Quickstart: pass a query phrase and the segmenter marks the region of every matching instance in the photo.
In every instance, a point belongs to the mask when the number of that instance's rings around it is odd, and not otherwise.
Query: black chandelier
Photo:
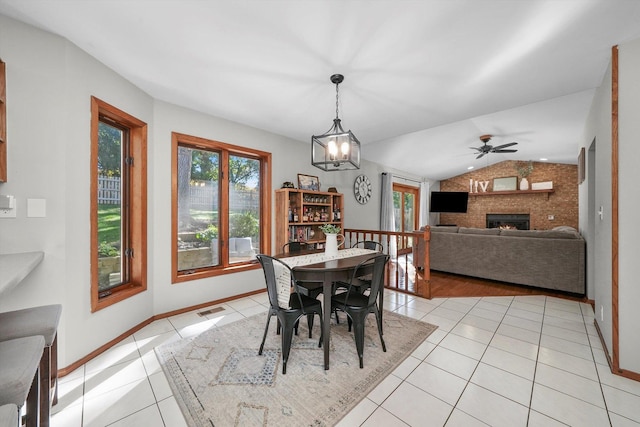
[[[338,106],[339,100],[339,84],[344,80],[344,76],[340,74],[335,74],[330,77],[331,82],[336,85],[336,116],[333,122],[333,126],[324,134],[311,137],[312,148],[311,155],[312,166],[313,165],[325,171],[331,171],[352,170],[360,168],[360,143],[351,130],[343,131],[339,117],[339,110]]]

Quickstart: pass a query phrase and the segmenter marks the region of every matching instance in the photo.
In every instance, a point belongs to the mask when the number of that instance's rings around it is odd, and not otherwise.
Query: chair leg
[[[26,405],[26,427],[38,427],[40,422],[39,421],[39,398],[40,372],[38,367],[35,374],[29,391],[27,396]]]
[[[39,413],[40,420],[39,427],[48,427],[50,419],[51,383],[51,362],[50,353],[51,347],[45,347],[40,361],[39,370],[39,407],[40,415]]]
[[[378,329],[380,339],[382,347],[384,352],[386,352],[386,346],[383,338],[382,319],[382,315],[381,311],[376,308],[375,313]]]
[[[321,348],[322,346],[324,332],[324,328],[323,317],[322,311],[321,311],[318,313],[320,318],[320,326],[321,332],[320,336],[319,343],[318,347]]]
[[[286,374],[286,366],[290,352],[291,345],[293,336],[293,328],[284,326],[282,333],[282,346],[283,368],[283,372],[282,370],[283,375]]]
[[[50,348],[51,352],[50,358],[51,368],[50,384],[53,389],[52,405],[56,405],[58,401],[58,375],[57,352],[57,333]]]
[[[363,358],[365,321],[366,317],[368,313],[364,312],[355,312],[350,314],[353,316],[354,332],[356,344],[357,351],[359,359],[360,368],[363,368]]]
[[[314,316],[316,316],[312,313],[307,315],[307,319],[309,332],[309,337],[311,340],[312,336],[312,332],[314,321]]]
[[[271,311],[268,315],[268,316],[264,333],[262,342],[259,349],[259,355],[262,355],[263,351],[263,349],[266,339],[267,333],[269,328],[270,320],[272,315]],[[280,324],[278,319],[278,328]]]

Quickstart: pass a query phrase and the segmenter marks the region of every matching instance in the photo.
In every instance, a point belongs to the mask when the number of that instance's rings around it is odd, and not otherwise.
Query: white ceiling
[[[371,1],[327,0],[0,0],[0,13],[63,36],[158,99],[280,134],[309,144],[311,135],[328,131],[335,115],[335,87],[328,79],[334,72],[346,75],[340,87],[340,117],[345,128],[351,129],[363,144],[363,158],[426,178],[443,179],[466,172],[468,166],[482,167],[506,159],[537,160],[543,156],[552,162],[575,163],[594,89],[601,84],[614,45],[640,37],[640,0],[377,0]],[[472,146],[479,146],[481,134],[494,134],[493,146],[517,140],[517,154],[491,154],[476,161]]]

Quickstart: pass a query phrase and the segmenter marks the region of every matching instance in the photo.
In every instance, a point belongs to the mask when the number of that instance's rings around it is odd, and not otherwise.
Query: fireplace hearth
[[[515,228],[521,230],[530,230],[530,214],[486,214],[486,228]]]

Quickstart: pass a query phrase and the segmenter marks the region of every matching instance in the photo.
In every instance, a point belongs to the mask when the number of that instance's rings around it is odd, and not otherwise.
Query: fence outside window
[[[191,209],[202,210],[211,210],[213,205],[213,201],[218,199],[218,187],[213,185],[211,181],[194,181],[190,186],[190,205]],[[113,177],[101,175],[98,178],[98,204],[120,204],[120,177]],[[239,212],[254,211],[258,209],[259,205],[259,192],[250,190],[245,191],[241,190],[235,190],[230,195],[230,210]]]

